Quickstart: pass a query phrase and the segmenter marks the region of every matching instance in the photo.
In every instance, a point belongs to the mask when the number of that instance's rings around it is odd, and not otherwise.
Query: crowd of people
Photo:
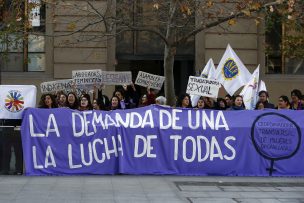
[[[129,109],[146,106],[153,104],[164,105],[168,106],[165,97],[159,94],[158,90],[146,89],[143,95],[141,94],[139,88],[132,84],[130,85],[117,87],[110,98],[102,93],[102,89],[95,87],[93,92],[89,93],[83,92],[78,98],[76,91],[72,91],[67,94],[61,91],[54,94],[44,94],[41,96],[38,108],[68,108],[82,111],[87,110],[104,110]],[[21,142],[20,131],[15,131],[13,127],[8,128],[7,125],[12,126],[20,125],[21,121],[6,120],[2,120],[2,126],[6,126],[5,128],[0,128],[2,132],[0,138],[0,144],[2,147],[0,154],[1,159],[0,164],[0,174],[12,174],[21,175],[23,172],[23,159]],[[225,98],[217,98],[216,100],[208,97],[200,97],[195,99],[194,106],[192,104],[190,95],[184,93],[176,97],[176,103],[175,107],[202,109],[229,110],[245,110],[245,108],[242,96],[238,95],[234,96],[226,95]],[[293,89],[290,94],[291,100],[285,95],[278,97],[276,105],[269,102],[269,95],[267,91],[260,91],[258,100],[256,104],[255,109],[259,110],[264,109],[281,109],[300,110],[304,109],[304,96],[299,89]],[[15,171],[10,172],[11,148],[14,147],[15,161]],[[14,123],[3,123],[8,121]]]
[[[102,93],[102,89],[94,88],[93,94],[89,94],[85,92],[78,97],[76,93],[72,91],[67,94],[61,91],[55,94],[43,94],[41,97],[38,108],[61,108],[63,107],[82,111],[87,110],[106,110],[129,109],[146,106],[152,104],[167,105],[165,96],[159,95],[159,91],[148,88],[144,94],[140,94],[140,91],[136,88],[134,84],[130,85],[117,87],[110,98]],[[246,109],[241,95],[237,95],[233,96],[227,95],[223,98],[219,98],[215,99],[203,96],[196,99],[194,105],[191,101],[191,96],[185,93],[176,97],[176,105],[172,107],[176,107],[202,109],[229,110],[244,110]],[[260,91],[258,94],[259,98],[255,106],[255,110],[268,109],[285,109],[300,110],[304,109],[304,96],[299,89],[293,89],[290,94],[291,100],[286,95],[282,95],[277,99],[277,103],[275,104],[269,102],[269,95],[267,91]]]

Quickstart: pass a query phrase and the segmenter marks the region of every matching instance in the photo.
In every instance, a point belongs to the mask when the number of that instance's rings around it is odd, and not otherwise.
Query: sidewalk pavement
[[[296,177],[292,178],[254,177],[201,177],[169,176],[144,176],[117,175],[113,176],[53,176],[37,177],[15,176],[0,176],[0,202],[45,203],[63,202],[70,203],[113,202],[117,203],[122,202],[130,202],[134,203],[141,202],[166,202],[170,203],[181,202],[191,202],[195,203],[199,202],[226,203],[283,203],[304,203],[304,178],[300,178]]]

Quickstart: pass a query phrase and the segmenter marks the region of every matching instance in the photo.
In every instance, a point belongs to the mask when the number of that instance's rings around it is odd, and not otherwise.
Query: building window
[[[119,34],[116,38],[116,55],[118,59],[122,59],[129,58],[142,60],[143,59],[163,60],[164,42],[160,37],[154,33],[150,32],[143,32],[129,31],[120,33],[120,24],[116,28]],[[122,1],[117,1],[117,8],[116,12],[118,17],[125,20],[124,21],[125,24],[129,24],[135,26],[143,27],[154,28],[161,31],[165,36],[166,32],[166,28],[167,24],[166,20],[165,9],[162,10],[162,12],[157,12],[153,7],[154,1],[135,0],[133,1],[125,1],[128,5],[128,9],[125,9],[125,3]],[[184,58],[188,59],[192,59],[195,54],[195,48],[194,37],[191,37],[185,42],[179,45],[177,49],[176,57]],[[194,27],[195,19],[191,18],[186,25],[181,28],[175,28],[174,32],[176,33],[175,37],[177,38],[182,36]],[[180,15],[176,18],[179,19]],[[124,25],[121,27],[125,27]]]
[[[45,71],[45,36],[44,38],[45,30],[45,6],[41,4],[41,0],[26,0],[18,4],[18,3],[9,0],[5,0],[1,8],[0,25],[1,32],[0,35],[0,58],[1,56],[0,65],[1,71],[8,72],[22,72]],[[17,19],[14,23],[13,19]]]
[[[303,27],[299,29],[295,30],[293,26],[281,21],[279,17],[274,14],[272,14],[266,18],[266,74],[281,74],[300,75],[304,75],[304,53],[303,55],[304,47],[304,40]]]

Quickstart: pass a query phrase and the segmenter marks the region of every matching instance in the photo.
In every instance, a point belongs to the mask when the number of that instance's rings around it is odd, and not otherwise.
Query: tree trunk
[[[165,95],[167,99],[167,104],[171,106],[174,106],[176,102],[175,95],[174,80],[174,76],[173,72],[174,62],[175,52],[176,48],[171,46],[165,45],[164,58],[164,67],[165,85]]]
[[[164,58],[164,66],[165,86],[165,95],[167,99],[167,104],[171,106],[174,106],[176,102],[175,99],[174,77],[173,71],[174,63],[174,59],[176,52],[176,47],[171,45],[175,39],[175,37],[173,27],[173,23],[176,10],[178,1],[174,0],[170,0],[169,16],[168,17],[166,35],[167,43],[165,43]]]

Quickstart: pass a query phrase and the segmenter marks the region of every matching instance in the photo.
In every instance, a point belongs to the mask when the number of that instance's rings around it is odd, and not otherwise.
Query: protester
[[[226,105],[227,103],[227,108],[230,108],[232,106],[233,102],[233,99],[228,93],[225,97]]]
[[[291,108],[290,104],[289,99],[287,96],[283,95],[281,96],[280,96],[278,101],[278,105],[277,109],[280,110],[285,109],[289,109]]]
[[[121,103],[119,97],[118,97],[114,95],[111,99],[110,101],[110,105],[109,110],[123,109],[121,107]]]
[[[88,110],[92,110],[93,108],[92,103],[91,105],[90,95],[88,94],[83,94],[82,96],[81,94],[80,101],[80,105],[78,109],[78,110],[83,111]]]
[[[241,95],[237,95],[234,97],[233,104],[229,109],[230,110],[245,110],[245,107],[243,101],[243,97]]]
[[[205,107],[205,109],[215,109],[215,107],[214,100],[212,98],[208,97],[204,97]]]
[[[77,97],[77,96],[74,92],[70,92],[69,94],[68,92],[68,103],[67,107],[71,109],[78,109],[79,105],[79,103]]]
[[[267,100],[269,100],[269,96],[268,92],[263,90],[264,91],[260,91],[259,94],[259,101],[263,102],[264,103],[264,107],[267,108],[273,109],[275,108],[274,104],[271,103]]]
[[[103,85],[100,86],[100,88],[96,88],[98,87],[95,85],[94,86],[93,98],[93,102],[94,104],[94,99],[96,99],[96,101],[100,108],[100,110],[104,110],[108,109],[110,105],[110,101],[108,97],[106,96],[108,95],[103,94],[102,87],[103,89]]]
[[[204,109],[205,107],[205,103],[204,98],[202,95],[198,100],[198,101],[195,107],[193,108],[198,109]]]
[[[178,98],[176,105],[176,107],[188,108],[192,108],[191,101],[189,94],[181,94]]]
[[[127,97],[128,104],[128,108],[136,108],[139,104],[139,99],[140,97],[139,90],[137,90],[133,82],[129,85],[123,85],[123,87],[125,94],[126,99]]]
[[[156,95],[157,95],[159,91],[155,89],[152,89],[148,87],[147,90],[147,95],[148,105],[155,104]]]
[[[21,124],[21,119],[4,119],[2,120],[1,121],[1,126],[5,126],[6,127],[2,127],[1,142],[0,148],[1,152],[1,157],[0,155],[1,161],[1,169],[0,174],[3,175],[10,175],[8,174],[17,175],[22,175],[23,173],[23,154],[22,149],[21,134],[19,130],[15,130],[15,126],[20,126]],[[14,153],[15,159],[15,170],[12,172],[10,171],[11,159],[12,153]]]
[[[159,96],[155,99],[155,103],[159,105],[166,105],[167,99],[163,96]]]
[[[258,101],[255,106],[255,110],[261,110],[265,109],[264,103],[262,101]]]
[[[302,94],[300,90],[296,89],[295,89],[291,91],[291,109],[296,110],[303,110],[304,106],[301,102]]]
[[[96,99],[94,99],[92,103],[93,109],[94,110],[100,110],[101,109],[99,104],[98,103]]]
[[[57,108],[57,106],[54,96],[51,94],[43,94],[41,97],[38,108]]]
[[[128,109],[129,107],[129,103],[127,99],[125,97],[125,93],[123,89],[118,89],[113,92],[113,96],[119,97],[118,98],[120,103],[121,109]]]
[[[104,104],[102,101],[100,104],[100,100],[94,99],[92,103],[93,110],[107,110],[109,107],[104,106]]]
[[[150,105],[148,103],[147,95],[145,94],[143,94],[140,99],[139,102],[138,107],[142,107]]]
[[[222,98],[218,98],[217,101],[217,105],[216,110],[226,110],[227,109],[227,105],[226,100]]]
[[[59,108],[66,107],[68,106],[67,97],[67,95],[62,92],[57,96],[59,96],[58,100],[57,103],[58,101],[58,106]]]

